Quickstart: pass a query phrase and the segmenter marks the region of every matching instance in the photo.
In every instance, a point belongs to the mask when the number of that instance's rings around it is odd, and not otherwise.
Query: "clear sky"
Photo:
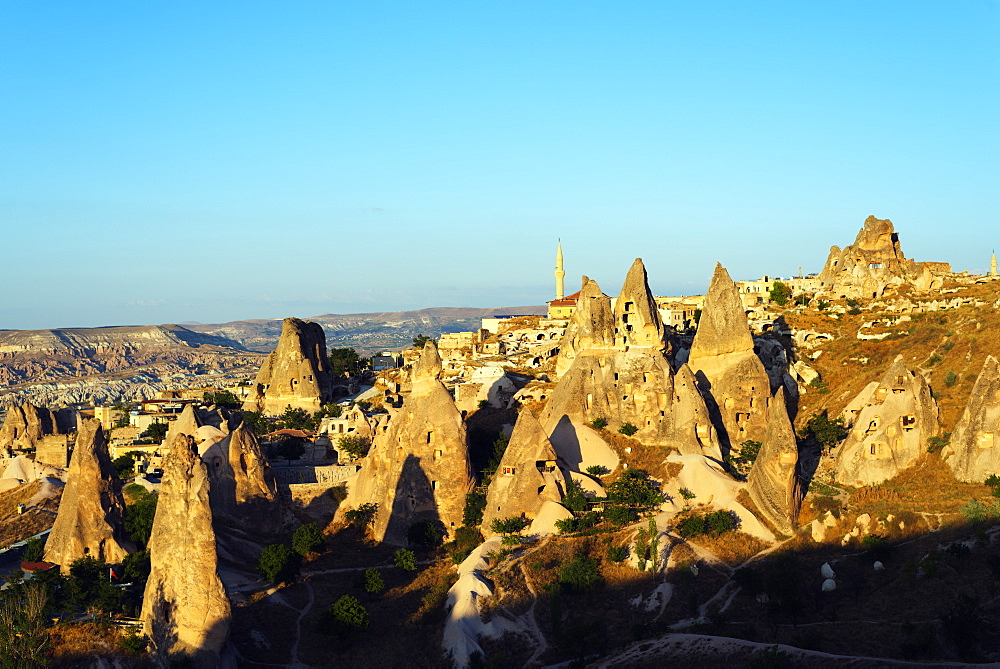
[[[957,270],[986,271],[992,246],[1000,247],[1000,4],[995,0],[944,2],[344,2],[1,2],[0,7],[0,328],[35,328],[281,317],[427,307],[541,304],[552,296],[555,240],[564,240],[568,291],[587,273],[615,294],[633,257],[643,257],[656,294],[702,293],[718,260],[738,279],[820,270],[830,246],[850,244],[867,215],[893,219],[907,257],[951,262]]]

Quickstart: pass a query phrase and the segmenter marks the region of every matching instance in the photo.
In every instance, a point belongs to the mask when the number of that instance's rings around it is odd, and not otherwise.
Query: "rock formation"
[[[280,415],[287,407],[300,408],[312,413],[318,411],[322,405],[332,400],[332,377],[329,364],[325,335],[321,326],[313,322],[304,322],[296,318],[288,318],[283,321],[282,333],[276,348],[263,363],[256,377],[254,394],[245,405],[248,409],[262,411],[270,415]]]
[[[1000,362],[992,356],[988,356],[973,388],[966,407],[951,436],[949,445],[942,450],[942,455],[958,480],[981,483],[992,474],[1000,475],[1000,408]]]
[[[209,499],[209,478],[207,468],[198,455],[193,438],[180,433],[170,442],[150,541],[151,569],[145,591],[141,616],[145,631],[153,646],[152,654],[158,666],[165,667],[179,661],[206,668],[220,666],[222,653],[227,643],[230,620],[230,606],[219,573],[213,517]]]
[[[439,522],[448,535],[461,526],[466,496],[472,490],[473,482],[467,447],[465,425],[450,393],[440,381],[441,361],[434,343],[429,341],[411,370],[412,389],[402,408],[393,414],[386,431],[378,434],[346,502],[355,506],[367,502],[379,504],[372,531],[377,540],[399,545],[407,544],[407,532],[413,524],[424,521]]]
[[[64,469],[68,464],[69,450],[67,434],[69,425],[61,426],[57,414],[44,407],[37,407],[30,403],[24,403],[19,406],[14,406],[9,409],[0,432],[0,452],[8,450],[36,450],[36,460]]]
[[[210,480],[210,498],[214,514],[227,514],[255,522],[271,525],[274,519],[277,491],[270,465],[261,450],[258,440],[249,425],[243,422],[223,439],[211,445],[204,453],[202,457],[208,468]]]
[[[568,371],[573,361],[582,351],[590,349],[608,349],[614,344],[613,334],[615,319],[610,306],[610,299],[603,294],[596,282],[584,276],[577,306],[560,344],[560,350],[556,365],[556,373],[560,378]]]
[[[798,471],[798,450],[795,434],[787,412],[783,389],[779,388],[768,409],[767,427],[761,448],[748,477],[747,490],[758,511],[779,531],[789,536],[794,535],[796,521],[804,493]]]
[[[901,250],[898,236],[891,221],[868,216],[854,243],[841,250],[838,246],[832,246],[827,261],[819,277],[821,284],[821,293],[836,298],[872,299],[880,297],[891,287],[909,284],[920,290],[939,289],[943,281],[941,275],[950,272],[950,266],[943,263],[917,263],[910,259],[905,258]]]
[[[885,481],[912,464],[926,449],[927,439],[938,434],[938,408],[923,377],[908,370],[904,365],[902,356],[898,356],[877,384],[871,384],[849,404],[844,413],[845,420],[851,427],[850,433],[837,454],[836,477],[838,481],[851,485],[871,485]]]
[[[494,518],[505,518],[513,516],[522,516],[530,520],[535,519],[546,501],[560,503],[565,492],[565,482],[561,471],[557,466],[557,456],[540,423],[528,410],[521,410],[505,452],[488,490],[482,525],[484,533],[489,537],[491,524]]]
[[[164,439],[164,444],[169,444],[173,443],[174,438],[182,434],[197,438],[198,430],[203,424],[196,409],[193,404],[188,404],[184,408],[179,416],[173,421],[169,423],[168,431]]]
[[[571,341],[567,350],[574,352],[571,363],[560,379],[540,419],[562,461],[572,470],[598,463],[614,469],[618,459],[588,425],[596,419],[606,419],[610,430],[617,430],[627,422],[637,427],[635,437],[644,443],[674,447],[683,453],[697,453],[721,460],[721,452],[706,406],[689,371],[683,367],[675,377],[664,355],[663,327],[647,284],[641,260],[637,260],[630,270],[613,313],[595,281],[587,281],[566,336]]]
[[[119,564],[135,547],[125,536],[123,525],[124,501],[121,491],[122,485],[116,474],[111,462],[104,433],[99,421],[91,418],[81,421],[78,435],[57,517],[45,546],[45,560],[68,568],[75,560],[88,555],[109,564]]]
[[[747,440],[761,441],[766,430],[767,410],[771,395],[770,379],[764,366],[754,351],[754,344],[740,299],[737,287],[721,264],[717,264],[707,295],[687,363],[696,377],[724,450],[737,449]]]

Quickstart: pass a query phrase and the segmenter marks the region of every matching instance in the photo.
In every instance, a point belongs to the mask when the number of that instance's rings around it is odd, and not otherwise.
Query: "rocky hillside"
[[[501,315],[536,315],[545,313],[545,306],[519,306],[515,307],[483,308],[441,307],[399,312],[380,312],[353,314],[325,314],[306,318],[323,326],[329,347],[355,347],[363,356],[387,349],[397,349],[410,345],[414,337],[420,334],[436,337],[443,333],[452,332],[472,331],[480,327],[481,319]],[[274,349],[281,332],[282,319],[252,319],[219,324],[196,324],[186,325],[193,331],[231,339],[250,351],[269,352]]]
[[[193,331],[178,325],[155,325],[18,331],[14,330],[0,331],[0,407],[28,400],[40,405],[52,405],[91,401],[104,402],[141,399],[153,396],[160,389],[212,384],[229,379],[242,379],[254,373],[261,358],[261,354],[248,351],[237,342],[218,336]]]

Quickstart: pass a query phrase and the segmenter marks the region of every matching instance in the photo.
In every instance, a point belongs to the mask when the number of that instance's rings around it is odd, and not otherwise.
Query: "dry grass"
[[[730,531],[717,536],[701,536],[691,541],[709,551],[725,564],[732,566],[737,566],[769,547],[769,544],[755,537],[740,531]]]
[[[39,533],[53,526],[58,505],[59,496],[45,500],[36,508],[30,508],[23,514],[17,514],[17,505],[22,503],[26,504],[38,491],[41,485],[37,482],[31,482],[10,490],[0,493],[0,547],[7,546]]]
[[[128,655],[118,644],[124,633],[115,626],[90,622],[88,623],[57,625],[49,630],[49,636],[52,647],[47,667],[67,667],[89,666],[99,658],[111,662],[120,667],[140,667],[153,666],[146,656],[137,657]]]

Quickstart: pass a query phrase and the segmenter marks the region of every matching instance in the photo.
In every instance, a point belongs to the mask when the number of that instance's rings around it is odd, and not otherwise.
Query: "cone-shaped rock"
[[[628,273],[614,308],[615,328],[615,344],[626,350],[631,347],[650,348],[663,351],[665,344],[663,337],[663,327],[656,304],[648,285],[646,271],[641,259],[636,258]]]
[[[803,495],[803,491],[798,471],[798,450],[795,434],[787,412],[783,389],[779,388],[768,409],[767,428],[761,448],[748,477],[747,491],[758,510],[777,530],[787,535],[793,535]]]
[[[606,320],[611,311],[596,299],[589,308],[575,312],[579,331],[595,334],[579,340],[585,347],[578,350],[570,366],[561,377],[541,417],[541,422],[560,458],[569,468],[577,470],[597,463],[614,470],[619,459],[598,434],[586,426],[598,418],[606,420],[611,430],[617,430],[627,422],[638,428],[635,437],[644,443],[674,447],[684,453],[700,453],[719,459],[721,454],[705,403],[688,373],[677,381],[663,353],[662,328],[649,291],[641,261],[632,266],[618,302],[620,308],[609,332]],[[602,295],[596,283],[590,281],[590,295]],[[619,339],[609,346],[616,327],[619,332]],[[589,326],[582,318],[589,312],[591,319]]]
[[[561,502],[565,489],[565,482],[561,471],[556,464],[556,454],[540,423],[528,410],[521,410],[508,445],[497,470],[489,486],[482,524],[483,531],[488,537],[493,519],[521,516],[533,521],[546,501]]]
[[[222,439],[208,448],[202,456],[209,469],[211,486],[210,491],[213,513],[225,513],[261,523],[274,520],[274,505],[277,495],[275,482],[270,466],[263,454],[256,436],[247,423],[241,422],[239,426]]]
[[[910,372],[904,365],[902,356],[898,356],[877,384],[871,384],[848,405],[844,415],[851,428],[849,435],[839,450],[836,466],[836,479],[849,485],[869,485],[883,482],[914,463],[926,449],[927,439],[938,434],[938,408],[931,395],[929,387],[921,375]]]
[[[44,407],[37,407],[27,402],[19,406],[13,406],[7,412],[3,425],[0,429],[0,456],[6,449],[35,450],[35,461],[61,468],[67,467],[70,452],[65,434],[72,425],[72,420],[65,428],[60,426],[59,412],[53,412]]]
[[[988,356],[969,397],[968,403],[951,436],[949,445],[943,450],[942,455],[958,480],[981,483],[991,475],[1000,475],[1000,363],[992,356]]]
[[[110,564],[120,563],[135,547],[125,536],[123,528],[123,514],[125,506],[121,491],[122,486],[111,462],[103,429],[96,419],[82,420],[78,435],[57,517],[45,546],[45,560],[68,568],[77,559],[88,556]]]
[[[452,397],[440,380],[441,362],[435,343],[428,341],[412,372],[412,389],[402,408],[394,414],[385,431],[379,434],[358,476],[347,503],[354,506],[367,502],[379,504],[372,531],[377,540],[405,546],[409,528],[416,523],[425,521],[438,522],[448,535],[461,526],[466,495],[474,488],[467,447],[465,425]]]
[[[289,406],[315,412],[332,400],[333,385],[326,346],[325,335],[321,326],[314,322],[305,322],[296,318],[286,318],[283,323],[282,332],[277,346],[261,366],[255,381],[254,394],[245,405],[249,408],[272,415],[280,415]]]
[[[186,405],[177,419],[170,423],[163,443],[167,445],[171,444],[177,436],[182,434],[197,438],[198,429],[203,423],[193,404]]]
[[[607,349],[613,345],[614,337],[615,318],[611,310],[609,297],[605,296],[596,282],[583,276],[583,284],[576,308],[560,344],[560,350],[556,365],[556,372],[559,377],[564,375],[580,352],[587,349]]]
[[[687,364],[695,375],[724,448],[737,449],[747,440],[761,441],[766,429],[766,414],[771,395],[770,381],[765,367],[754,351],[754,344],[740,299],[737,287],[721,264],[717,264],[706,298]]]
[[[179,434],[170,442],[150,541],[151,569],[145,591],[141,616],[145,632],[153,644],[152,654],[158,666],[165,667],[174,662],[188,662],[197,667],[217,667],[221,665],[221,654],[227,643],[230,620],[230,605],[219,575],[215,533],[209,497],[209,480],[207,468],[199,456],[193,438]]]

